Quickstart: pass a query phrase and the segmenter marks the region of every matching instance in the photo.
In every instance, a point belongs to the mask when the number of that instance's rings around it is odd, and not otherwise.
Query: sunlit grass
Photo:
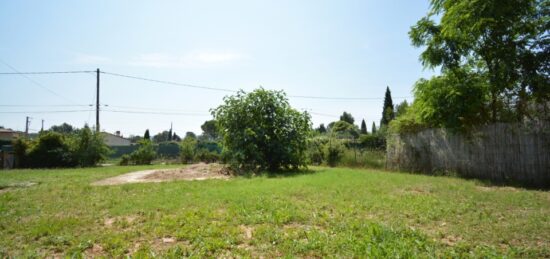
[[[0,186],[5,186],[0,194],[0,256],[88,255],[121,256],[125,255],[158,256],[222,256],[269,257],[290,255],[301,256],[370,257],[483,256],[550,257],[550,193],[506,187],[483,186],[477,182],[448,177],[436,177],[367,170],[335,168],[312,168],[314,173],[289,176],[240,178],[228,180],[187,181],[109,186],[89,186],[92,181],[131,171],[147,169],[152,167],[115,167],[51,170],[17,170],[0,173]],[[16,183],[36,181],[37,185],[27,186]]]

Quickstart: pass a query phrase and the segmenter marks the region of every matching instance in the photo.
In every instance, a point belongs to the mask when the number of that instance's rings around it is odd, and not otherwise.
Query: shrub
[[[382,134],[370,134],[366,135],[362,135],[359,139],[360,146],[363,148],[370,149],[384,150],[386,145],[384,144],[386,143],[385,138]]]
[[[344,153],[345,149],[344,145],[338,141],[332,140],[327,144],[325,146],[326,161],[329,166],[333,167],[337,165],[341,159]]]
[[[216,162],[220,160],[220,154],[214,151],[210,151],[207,149],[202,148],[197,150],[195,156],[195,161],[199,161],[207,163],[211,163]]]
[[[29,142],[24,138],[21,138],[21,137],[14,140],[13,144],[15,160],[15,167],[18,168],[24,168],[28,166],[28,158],[27,154],[29,147]]]
[[[223,140],[223,144],[225,151],[229,157],[230,163],[235,169],[276,171],[280,169],[294,169],[307,164],[306,151],[307,145],[306,141],[311,127],[310,117],[306,112],[302,113],[292,108],[289,103],[283,91],[269,91],[261,88],[247,94],[242,91],[233,96],[224,98],[224,104],[213,110],[212,114],[218,122]]]
[[[190,136],[186,136],[183,140],[180,145],[180,156],[182,163],[187,164],[187,163],[191,163],[194,161],[196,152],[197,140],[194,138]]]
[[[139,146],[140,147],[129,155],[129,160],[132,164],[139,165],[144,165],[151,164],[151,163],[156,156],[156,153],[153,145],[151,141],[149,140],[144,139],[138,142]]]
[[[129,165],[130,161],[130,156],[127,154],[125,154],[121,156],[121,161],[120,159],[119,165],[123,165],[124,166]]]
[[[325,144],[329,142],[327,138],[319,137],[315,137],[317,138],[308,139],[308,150],[307,150],[309,161],[311,164],[318,165],[322,164],[324,160],[325,154]]]
[[[76,166],[76,161],[64,136],[55,132],[47,132],[40,135],[36,143],[32,145],[28,153],[28,165],[31,167],[43,167],[48,168]]]
[[[78,165],[83,167],[94,166],[100,162],[105,161],[107,157],[111,151],[109,147],[104,142],[102,134],[96,132],[92,132],[88,126],[85,126],[76,136],[73,146],[75,150],[74,151],[74,155],[75,161]]]

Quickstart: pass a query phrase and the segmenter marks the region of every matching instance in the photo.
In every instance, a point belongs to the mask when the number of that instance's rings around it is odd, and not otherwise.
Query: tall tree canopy
[[[350,124],[354,124],[354,120],[355,121],[352,115],[351,114],[344,111],[342,115],[340,117],[340,121],[344,121]]]
[[[207,120],[209,121],[205,121],[201,126],[202,131],[203,131],[202,135],[208,139],[210,140],[214,140],[218,139],[219,135],[217,123],[215,120]]]
[[[409,34],[414,46],[425,48],[420,58],[424,66],[432,68],[441,67],[443,74],[456,73],[450,76],[471,76],[482,79],[487,83],[476,86],[488,88],[489,100],[487,104],[491,122],[508,120],[507,115],[510,109],[516,114],[515,118],[522,120],[528,113],[529,102],[533,101],[547,109],[547,103],[550,98],[550,83],[549,79],[550,65],[550,33],[550,1],[546,0],[431,0],[431,12],[414,25]],[[459,89],[465,84],[457,84],[453,89]],[[509,107],[508,103],[514,103],[513,107]],[[454,72],[458,69],[459,73]]]
[[[76,130],[72,125],[65,123],[61,123],[63,124],[51,126],[50,131],[51,131],[63,134],[68,134],[72,133]]]
[[[322,122],[317,130],[319,133],[326,133],[327,131],[327,130],[324,124]]]

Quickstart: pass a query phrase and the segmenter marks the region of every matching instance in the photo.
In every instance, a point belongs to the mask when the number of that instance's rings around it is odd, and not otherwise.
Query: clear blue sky
[[[293,0],[277,1],[106,1],[1,1],[0,6],[0,59],[20,71],[100,70],[111,72],[212,87],[251,90],[261,85],[265,88],[283,90],[288,94],[335,97],[383,97],[386,86],[390,86],[395,103],[402,101],[399,97],[410,96],[414,82],[420,78],[430,76],[435,72],[423,69],[418,60],[420,50],[411,46],[407,33],[410,27],[428,11],[428,0],[298,1]],[[101,129],[111,132],[119,130],[125,135],[142,134],[148,128],[154,134],[170,127],[171,121],[180,136],[189,130],[200,134],[200,125],[211,117],[208,110],[220,104],[227,93],[222,92],[163,85],[107,75],[101,75],[101,103],[111,110],[187,113],[164,115],[157,114],[101,112]],[[95,103],[95,74],[66,74],[60,75],[33,75],[28,77],[0,75],[0,105],[84,105]],[[365,118],[369,129],[374,120],[378,126],[382,111],[382,99],[353,101],[289,98],[293,107],[326,115],[312,114],[314,125],[334,121],[344,111],[352,112],[357,124]],[[0,125],[24,131],[25,116],[31,116],[31,132],[39,130],[41,118],[45,120],[45,128],[64,122],[80,127],[86,123],[95,124],[94,112],[85,111],[72,113],[0,113]],[[12,107],[0,106],[0,111],[35,111],[88,110],[85,106]],[[8,66],[0,63],[0,72],[13,72]]]

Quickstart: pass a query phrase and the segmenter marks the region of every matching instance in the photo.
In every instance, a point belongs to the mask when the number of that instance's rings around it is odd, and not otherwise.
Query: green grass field
[[[266,257],[285,256],[310,257],[426,257],[469,256],[550,257],[550,192],[484,185],[479,182],[447,177],[435,177],[360,169],[326,168],[312,168],[312,173],[281,177],[259,177],[204,181],[131,184],[115,186],[90,186],[91,182],[107,177],[162,165],[148,167],[109,167],[84,169],[0,171],[0,257],[13,256],[116,256],[133,255],[137,257],[160,256]],[[38,182],[32,186],[26,186],[26,182]]]

